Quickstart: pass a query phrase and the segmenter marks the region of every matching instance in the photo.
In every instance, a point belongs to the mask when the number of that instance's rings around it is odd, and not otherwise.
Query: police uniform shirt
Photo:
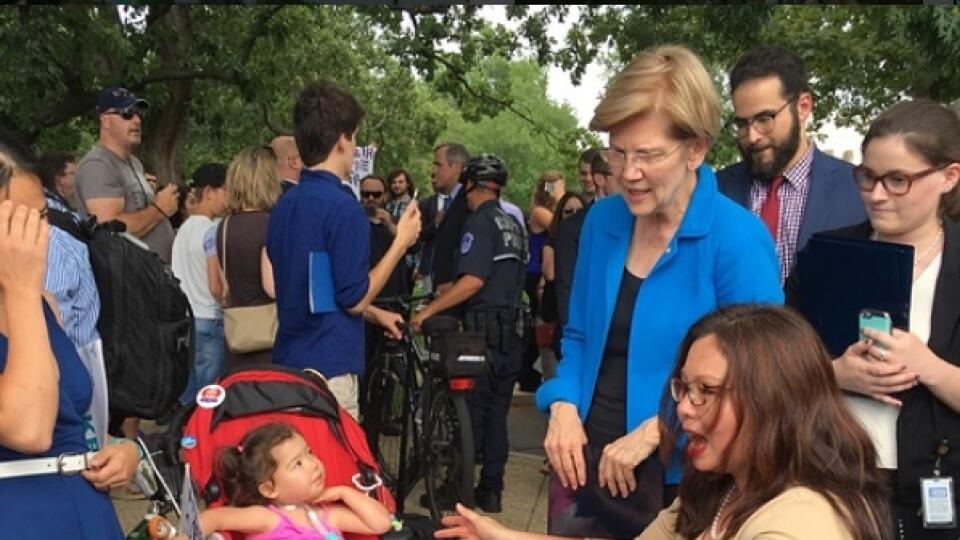
[[[523,232],[516,220],[500,208],[498,200],[491,200],[483,203],[466,221],[461,241],[457,266],[457,276],[469,274],[484,280],[483,288],[465,302],[464,307],[469,310],[509,307],[516,305],[525,267],[526,240]]]

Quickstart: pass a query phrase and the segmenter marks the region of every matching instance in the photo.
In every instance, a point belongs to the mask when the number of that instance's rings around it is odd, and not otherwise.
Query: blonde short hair
[[[720,128],[721,105],[719,95],[712,79],[698,56],[684,46],[666,45],[640,52],[610,83],[604,97],[596,108],[589,128],[599,131],[609,131],[617,124],[631,117],[656,111],[664,115],[671,121],[675,137],[679,139],[696,138],[714,139]]]
[[[228,211],[235,212],[245,209],[269,210],[277,201],[281,193],[281,186],[276,174],[276,156],[271,148],[258,145],[243,148],[234,158],[229,165],[226,176],[227,198]]]

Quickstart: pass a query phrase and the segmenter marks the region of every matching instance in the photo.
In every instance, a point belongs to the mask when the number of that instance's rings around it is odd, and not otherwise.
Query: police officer
[[[508,455],[507,417],[514,386],[519,374],[522,349],[519,315],[520,297],[526,272],[527,242],[525,232],[516,219],[501,209],[499,202],[500,193],[507,181],[508,174],[504,164],[496,155],[484,154],[467,161],[463,177],[467,203],[471,213],[464,226],[457,265],[457,281],[411,321],[412,327],[418,330],[423,320],[454,306],[460,306],[465,331],[482,333],[486,336],[490,368],[486,377],[478,379],[470,397],[471,417],[478,454],[483,455],[483,465],[475,497],[477,503],[485,512],[500,512],[504,470]]]

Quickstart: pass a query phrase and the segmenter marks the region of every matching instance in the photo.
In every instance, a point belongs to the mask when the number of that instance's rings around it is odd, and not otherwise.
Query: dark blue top
[[[107,540],[124,538],[112,503],[106,493],[98,491],[80,475],[49,474],[6,479],[0,479],[0,539],[15,538]],[[87,452],[82,417],[89,407],[92,396],[92,382],[74,347],[46,305],[44,311],[51,347],[59,367],[59,406],[50,449],[44,453],[28,455],[0,446],[0,462]],[[0,371],[5,370],[9,345],[6,336],[0,335]]]
[[[277,204],[271,212],[267,236],[267,252],[273,267],[279,323],[273,354],[275,363],[300,369],[312,367],[327,377],[363,373],[363,321],[361,316],[348,314],[347,310],[363,298],[369,287],[369,263],[370,229],[368,218],[359,203],[341,187],[340,179],[330,172],[303,170],[298,187],[289,191]],[[309,310],[308,264],[310,252],[327,252],[330,261],[335,301],[340,311],[322,314],[311,314]]]
[[[529,249],[530,257],[527,266],[527,273],[532,274],[542,274],[542,251],[549,235],[547,229],[539,233],[529,233]]]

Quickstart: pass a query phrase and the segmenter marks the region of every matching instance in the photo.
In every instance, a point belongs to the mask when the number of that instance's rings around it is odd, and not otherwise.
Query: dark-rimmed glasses
[[[678,378],[670,378],[669,385],[671,397],[678,405],[686,397],[692,405],[699,407],[712,402],[727,388],[723,386],[713,386],[700,383],[691,383],[689,384]]]
[[[725,130],[733,137],[738,139],[745,136],[751,127],[758,133],[765,136],[774,130],[777,116],[789,105],[800,96],[794,96],[785,102],[780,108],[775,111],[765,111],[757,114],[749,118],[741,118],[734,116],[724,126]]]
[[[376,199],[380,198],[384,195],[384,191],[360,191],[361,198],[372,198]]]
[[[683,141],[673,149],[668,151],[662,150],[645,150],[630,152],[621,149],[610,147],[601,149],[602,154],[609,166],[612,175],[619,176],[627,165],[635,166],[643,169],[660,163],[678,150],[686,145],[686,141]]]
[[[909,173],[897,170],[890,171],[882,175],[878,175],[875,171],[864,165],[860,165],[853,168],[853,178],[859,189],[864,192],[872,192],[878,181],[882,184],[887,193],[894,196],[903,196],[909,192],[914,182],[935,172],[944,169],[945,165],[939,165],[914,173]]]

